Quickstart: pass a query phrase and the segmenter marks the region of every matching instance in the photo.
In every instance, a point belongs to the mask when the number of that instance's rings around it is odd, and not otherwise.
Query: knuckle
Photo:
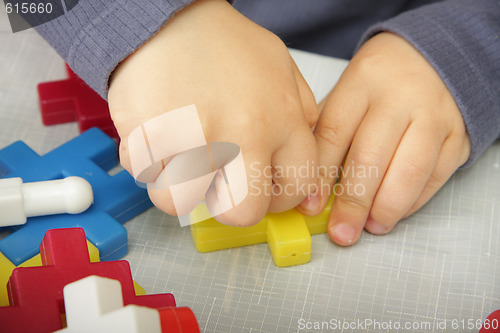
[[[241,227],[249,227],[254,225],[261,221],[264,218],[265,212],[261,212],[258,210],[252,210],[244,209],[245,214],[241,214],[237,209],[233,208],[234,209],[214,217],[218,222],[228,225],[232,226]]]
[[[434,171],[430,176],[426,184],[426,188],[434,193],[438,191],[444,184],[448,179],[450,176],[443,173],[439,171]]]
[[[344,208],[348,208],[349,210],[362,211],[369,211],[371,207],[371,201],[364,197],[354,195],[353,193],[347,193],[347,192],[337,197],[336,200],[340,201],[340,203]]]
[[[329,145],[333,147],[340,148],[342,145],[341,140],[338,139],[342,137],[342,136],[338,127],[334,125],[330,124],[324,124],[322,125],[317,127],[315,133],[316,137],[325,142]]]
[[[313,106],[310,106],[306,107],[304,111],[307,123],[308,123],[309,127],[313,127],[318,121],[319,117],[319,111],[315,103]]]
[[[312,177],[310,174],[302,176],[298,176],[294,178],[287,179],[286,182],[289,186],[294,188],[296,193],[300,194],[300,189],[306,188],[304,189],[310,188],[313,186],[317,185],[317,177]]]
[[[365,55],[361,57],[355,57],[354,61],[352,65],[353,70],[361,75],[366,76],[367,73],[370,73],[370,75],[379,73],[380,64],[386,62],[386,59],[382,56],[376,53],[365,54]]]
[[[401,169],[402,167],[402,172],[406,181],[412,183],[414,182],[418,183],[425,179],[429,177],[429,169],[426,167],[421,165],[415,161],[407,160],[402,162]]]
[[[299,178],[299,180],[296,185],[296,196],[301,198],[305,198],[306,196],[311,194],[320,192],[320,188],[318,184],[318,178],[309,176],[310,177],[303,178]]]
[[[272,194],[277,197],[288,198],[303,198],[312,193],[319,191],[317,174],[313,171],[313,167],[300,169],[305,165],[302,165],[296,168],[277,168],[281,170],[273,174],[273,187]]]
[[[120,163],[123,167],[125,169],[130,173],[131,173],[131,165],[128,147],[127,145],[123,143],[123,140],[122,140],[119,147],[119,155]]]
[[[296,92],[286,91],[282,91],[278,96],[278,107],[282,110],[295,112],[298,110],[302,110],[302,104],[299,97]]]
[[[370,213],[374,220],[383,222],[385,224],[394,224],[400,219],[404,212],[399,209],[395,205],[384,202],[376,202],[373,206]]]
[[[169,193],[165,190],[160,190],[148,188],[148,194],[151,200],[156,207],[166,213],[173,216],[177,216],[178,214],[174,203]]]
[[[288,55],[289,57],[289,52],[286,46],[286,45],[281,38],[277,35],[269,31],[266,31],[267,34],[266,37],[270,43],[269,42],[270,47],[274,47],[275,48],[283,53],[283,55]]]
[[[370,150],[364,150],[354,149],[356,150],[351,150],[349,153],[349,157],[356,166],[374,166],[379,165],[380,161],[382,161],[382,156],[377,152]]]

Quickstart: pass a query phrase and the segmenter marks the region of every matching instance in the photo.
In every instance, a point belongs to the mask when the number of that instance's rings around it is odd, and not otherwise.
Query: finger
[[[328,94],[326,97],[322,99],[318,105],[319,113],[321,114],[323,110],[327,100],[329,96]]]
[[[130,155],[130,147],[129,143],[128,138],[125,140],[121,140],[119,148],[120,163],[124,169],[128,171],[130,175],[134,178],[139,186],[146,186],[145,179],[149,180],[146,182],[152,182],[158,177],[162,170],[162,165],[159,163],[155,163],[155,166],[151,165],[141,172],[140,169],[142,167],[146,167],[147,162],[141,163],[139,167],[136,162],[140,160],[136,155],[136,161],[135,171]],[[165,166],[172,157],[170,157],[163,160],[162,162]],[[141,180],[137,177],[141,174]]]
[[[241,202],[235,202],[235,198],[242,194],[233,192],[241,184],[229,183],[223,171],[227,169],[222,168],[213,173],[208,174],[189,181],[188,183],[182,182],[172,187],[167,180],[167,172],[171,177],[179,173],[171,169],[173,160],[163,170],[155,182],[148,185],[148,193],[153,203],[160,209],[172,215],[185,215],[193,210],[204,198],[210,212],[217,221],[225,224],[239,226],[248,226],[256,223],[262,219],[266,212],[270,201],[270,194],[265,190],[271,186],[271,171],[262,166],[270,165],[270,158],[248,152],[241,153],[244,157],[246,177],[243,181],[248,187],[248,193]],[[176,194],[175,198],[172,194],[173,190]],[[207,214],[205,218],[211,217]]]
[[[242,149],[242,153],[245,165],[246,175],[246,180],[248,188],[248,193],[244,199],[238,204],[232,208],[214,217],[218,222],[229,225],[238,226],[249,226],[257,223],[263,218],[267,211],[271,201],[272,174],[271,163],[271,157],[263,153],[258,149],[248,149],[244,150]],[[223,177],[216,178],[216,189],[225,186]]]
[[[130,157],[128,144],[128,140],[123,138],[120,142],[119,147],[119,153],[120,163],[123,167],[125,169],[132,175],[132,171]]]
[[[147,186],[149,196],[154,205],[160,209],[168,214],[176,216],[177,215],[177,211],[173,202],[171,193],[169,189],[168,183],[165,175],[160,174],[161,180],[163,185],[155,187],[156,186]],[[128,171],[134,177],[130,156],[129,147],[127,138],[120,140],[119,153],[120,163],[124,169]],[[141,185],[147,185],[146,183]]]
[[[409,210],[404,214],[403,219],[409,216],[426,204],[430,199],[449,179],[453,175],[457,168],[464,164],[468,159],[470,155],[470,142],[467,135],[464,138],[462,133],[459,135],[454,133],[447,138],[442,145],[436,165],[423,190],[420,194],[418,198]]]
[[[314,127],[318,120],[319,116],[319,112],[317,104],[314,95],[309,86],[303,77],[300,71],[293,61],[295,78],[299,92],[300,97],[302,104],[303,109],[305,118],[310,128]]]
[[[359,238],[368,217],[373,201],[400,141],[404,134],[410,120],[404,113],[395,114],[382,109],[374,110],[368,112],[362,122],[355,136],[343,168],[342,178],[335,192],[336,196],[331,209],[329,224],[329,233],[332,240],[340,245],[351,245]]]
[[[412,122],[405,133],[396,151],[372,205],[369,218],[365,227],[368,232],[375,234],[385,234],[391,230],[417,200],[429,178],[437,162],[440,150],[446,135],[434,128],[432,124],[426,120]]]
[[[328,95],[321,100],[318,104],[318,108],[319,116],[322,114],[326,103],[330,95],[329,93]],[[317,123],[312,127],[314,133],[315,130],[317,125]]]
[[[356,75],[351,75],[349,68],[348,68],[328,97],[315,129],[314,133],[318,150],[318,158],[319,162],[318,171],[319,178],[318,180],[319,192],[309,197],[299,206],[299,210],[308,215],[317,215],[323,210],[327,203],[338,175],[334,172],[329,172],[333,169],[338,169],[342,163],[356,131],[368,108],[367,92],[365,90],[363,83],[359,81]]]
[[[316,149],[310,148],[315,146],[315,141],[312,133],[305,123],[301,123],[290,133],[292,133],[284,145],[273,154],[271,164],[274,170],[273,175],[273,183],[269,211],[274,212],[279,212],[291,209],[303,201],[306,196],[313,191],[317,192],[317,176],[314,172],[318,162]]]
[[[168,184],[167,178],[164,172],[162,171],[159,176],[156,182],[157,186],[151,185],[148,186],[148,194],[150,199],[155,206],[166,213],[173,216],[179,216]]]

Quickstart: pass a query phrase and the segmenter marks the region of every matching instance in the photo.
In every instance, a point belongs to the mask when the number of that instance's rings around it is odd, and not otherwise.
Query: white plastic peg
[[[89,208],[93,201],[93,193],[91,185],[84,179],[80,177],[66,177],[68,178],[57,180],[36,182],[23,184],[22,178],[10,178],[0,179],[0,227],[5,226],[23,224],[27,222],[27,217],[66,213],[73,214],[78,214],[83,212]]]
[[[66,285],[63,290],[67,324],[67,328],[57,331],[60,333],[115,333],[162,333],[161,322],[159,312],[155,309],[134,305],[123,306],[123,302],[121,286],[119,281],[98,276],[89,276],[82,279]]]

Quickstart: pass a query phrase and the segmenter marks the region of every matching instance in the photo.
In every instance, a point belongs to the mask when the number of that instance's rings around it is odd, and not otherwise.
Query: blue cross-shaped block
[[[138,187],[132,177],[124,170],[113,176],[106,173],[118,163],[116,145],[114,141],[97,128],[93,128],[43,156],[39,156],[24,143],[20,141],[14,143],[0,151],[0,178],[21,177],[24,182],[32,182],[59,179],[71,176],[78,176],[84,178],[91,184],[94,194],[94,202],[88,210],[81,214],[74,215],[64,214],[29,218],[25,225],[7,228],[12,233],[0,241],[0,250],[13,264],[18,265],[37,254],[42,240],[47,230],[59,228],[80,227],[84,229],[88,239],[98,248],[102,260],[117,260],[128,252],[127,231],[121,224],[134,217],[152,206],[145,190]]]

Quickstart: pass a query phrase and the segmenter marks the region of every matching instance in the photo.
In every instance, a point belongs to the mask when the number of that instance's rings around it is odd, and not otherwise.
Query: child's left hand
[[[399,220],[410,215],[426,203],[461,165],[467,161],[470,155],[470,142],[462,116],[452,96],[437,72],[417,50],[403,38],[390,33],[380,33],[366,42],[352,60],[336,86],[323,103],[322,113],[315,129],[315,133],[319,154],[321,190],[317,197],[307,198],[298,208],[308,215],[318,214],[326,205],[338,176],[343,176],[335,191],[337,195],[332,206],[328,230],[331,240],[340,245],[350,245],[356,242],[364,228],[372,234],[384,234],[390,231]],[[344,174],[337,173],[345,158]]]

